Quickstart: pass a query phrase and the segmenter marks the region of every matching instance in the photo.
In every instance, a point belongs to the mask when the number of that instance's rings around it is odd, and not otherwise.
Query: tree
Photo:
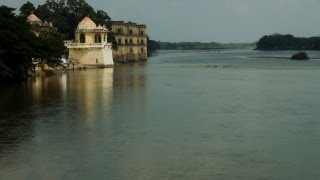
[[[61,65],[61,57],[65,56],[66,50],[65,46],[64,48],[63,38],[61,34],[59,33],[54,29],[49,29],[47,30],[42,32],[39,36],[40,43],[42,47],[40,51],[38,53],[39,56],[35,59],[37,64],[46,64],[50,66],[51,67],[56,67]],[[34,65],[36,65],[35,62]]]
[[[147,45],[147,52],[148,56],[151,56],[152,52],[154,52],[158,50],[160,50],[160,44],[157,42],[153,40],[149,40],[151,39],[147,36],[147,42],[148,40]]]
[[[20,80],[25,78],[26,72],[28,68],[32,62],[32,56],[35,54],[33,46],[34,48],[37,43],[37,38],[30,30],[30,26],[23,17],[16,17],[13,12],[15,9],[4,6],[0,6],[0,41],[1,53],[0,57],[1,71],[0,80]]]
[[[25,18],[21,17],[17,17],[13,12],[15,9],[4,6],[0,6],[0,81],[17,81],[25,79],[27,76],[28,70],[34,66],[34,61],[45,63],[51,66],[59,65],[62,56],[64,52],[64,47],[61,35],[53,29],[47,31],[43,31],[38,38],[31,30],[31,25],[27,23]]]
[[[300,37],[295,37],[291,35],[272,34],[274,35],[270,35],[264,36],[258,41],[256,50],[320,50],[320,37],[312,37],[308,38]]]
[[[117,49],[117,42],[114,37],[113,33],[111,33],[111,29],[112,23],[110,16],[105,12],[101,10],[95,11],[93,7],[92,7],[84,0],[47,0],[44,5],[39,5],[36,10],[37,14],[42,20],[46,20],[52,22],[59,32],[64,35],[64,39],[74,39],[74,31],[77,27],[78,24],[85,16],[89,16],[95,23],[102,25],[106,25],[110,32],[108,35],[108,42],[112,43],[114,49]]]
[[[30,13],[34,12],[36,9],[33,4],[28,1],[26,3],[21,6],[20,11],[20,16],[24,17],[25,18],[30,15]]]
[[[105,12],[102,10],[97,10],[96,14],[96,18],[94,19],[97,24],[111,25],[111,19],[109,15]]]

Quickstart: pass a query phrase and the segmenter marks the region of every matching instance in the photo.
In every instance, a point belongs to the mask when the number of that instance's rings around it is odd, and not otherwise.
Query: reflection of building
[[[123,62],[134,61],[146,61],[147,59],[147,30],[146,25],[139,25],[135,23],[129,22],[126,23],[122,21],[114,21],[112,27],[112,31],[115,35],[115,37],[118,43],[118,50],[113,52],[113,56],[116,62],[117,61]]]
[[[69,59],[74,62],[78,62],[78,63],[87,67],[104,67],[109,66],[107,67],[113,66],[112,48],[111,44],[107,43],[107,33],[108,31],[105,26],[98,25],[98,27],[89,17],[85,17],[78,25],[77,29],[75,31],[75,40],[71,42],[67,42],[66,45],[69,50]]]
[[[66,97],[73,99],[78,108],[77,110],[78,115],[88,123],[92,125],[98,125],[97,122],[103,120],[104,118],[108,119],[108,112],[110,112],[112,107],[112,103],[113,83],[114,68],[108,68],[95,71],[97,70],[78,71],[70,72],[66,85],[67,87]]]
[[[136,94],[140,94],[144,97],[146,85],[146,77],[144,69],[146,65],[146,63],[141,62],[143,63],[134,63],[124,66],[118,66],[114,68],[114,71],[116,75],[114,78],[114,86],[115,92],[123,92],[126,94],[130,94],[130,97],[131,96],[130,92],[134,92]]]

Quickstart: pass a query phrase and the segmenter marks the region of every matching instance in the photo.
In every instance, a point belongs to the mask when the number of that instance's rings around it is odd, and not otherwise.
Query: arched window
[[[95,43],[101,43],[102,39],[101,40],[101,35],[100,34],[96,34],[95,37]]]
[[[84,34],[80,34],[80,43],[85,43],[85,35]]]
[[[144,53],[144,48],[141,48],[141,53]]]

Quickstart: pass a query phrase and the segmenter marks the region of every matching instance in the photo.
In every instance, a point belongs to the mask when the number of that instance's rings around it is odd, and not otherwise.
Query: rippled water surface
[[[18,85],[0,85],[0,179],[40,179],[131,179],[177,179],[181,180],[206,179],[320,179],[320,65],[320,52],[309,52],[310,56],[317,58],[310,61],[293,61],[271,57],[289,56],[294,52],[264,52],[245,50],[220,51],[207,51],[163,51],[158,53],[146,63],[132,64],[117,66],[113,69],[105,69],[69,72],[50,77],[38,77]]]

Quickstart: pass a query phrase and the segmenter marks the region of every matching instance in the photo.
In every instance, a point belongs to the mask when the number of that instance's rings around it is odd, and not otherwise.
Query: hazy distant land
[[[211,42],[207,43],[199,42],[158,42],[161,50],[210,50],[229,49],[244,49],[246,48],[251,49],[249,48],[253,49],[256,47],[256,43],[221,43]]]

